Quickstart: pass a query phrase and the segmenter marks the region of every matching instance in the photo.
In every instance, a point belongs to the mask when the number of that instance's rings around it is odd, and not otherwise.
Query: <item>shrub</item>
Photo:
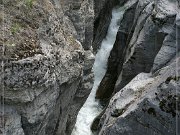
[[[14,23],[11,28],[11,33],[14,34],[18,32],[21,28],[21,27],[18,23]]]
[[[25,0],[25,4],[28,8],[32,8],[33,6],[33,2],[36,0]]]

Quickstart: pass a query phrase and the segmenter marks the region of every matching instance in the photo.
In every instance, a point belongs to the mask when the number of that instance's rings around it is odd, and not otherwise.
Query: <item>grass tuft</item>
[[[25,0],[25,5],[29,8],[31,9],[33,6],[33,4],[35,0]]]
[[[14,23],[11,28],[11,32],[12,34],[16,34],[21,28],[20,24],[16,23]]]

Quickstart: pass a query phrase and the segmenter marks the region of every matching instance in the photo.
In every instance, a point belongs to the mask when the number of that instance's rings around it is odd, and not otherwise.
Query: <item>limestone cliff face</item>
[[[98,135],[122,135],[126,134],[135,135],[145,135],[143,134],[151,135],[155,134],[160,135],[168,135],[177,134],[178,126],[179,125],[175,125],[180,122],[179,115],[180,100],[179,99],[180,93],[179,88],[180,90],[180,84],[179,77],[176,72],[180,73],[179,64],[179,58],[172,60],[171,64],[163,68],[154,74],[142,73],[138,74],[135,78],[116,94],[112,98],[105,112],[101,118],[100,123],[102,127]]]
[[[70,134],[73,128],[77,113],[89,94],[92,86],[93,75],[91,71],[94,59],[91,47],[93,36],[93,18],[94,14],[93,5],[93,1],[89,0],[81,0],[77,1],[69,0],[25,0],[21,1],[17,0],[7,0],[3,1],[0,1],[0,30],[0,52],[1,57],[0,92],[1,97],[0,116],[1,120],[0,125],[0,134],[13,135],[51,135],[55,134],[60,135]]]
[[[96,98],[106,102],[106,106],[104,110],[97,118],[93,124],[92,129],[101,135],[142,135],[146,134],[169,135],[175,134],[176,130],[176,121],[180,123],[179,114],[179,109],[180,99],[179,95],[180,85],[179,77],[180,71],[179,67],[180,35],[180,0],[71,0],[0,0],[0,59],[1,63],[0,72],[0,94],[1,98],[0,103],[0,134],[13,135],[70,135],[75,123],[78,112],[88,96],[92,87],[93,79],[92,67],[94,60],[93,52],[96,53],[106,35],[111,18],[112,9],[117,6],[131,5],[129,8],[125,9],[115,43],[109,58],[107,71],[96,93]]]
[[[179,53],[180,49],[179,38],[179,14],[180,12],[179,1],[161,0],[128,0],[129,3],[134,2],[134,4],[124,12],[124,16],[119,29],[114,46],[111,52],[108,62],[108,69],[96,93],[96,98],[106,102],[107,106],[103,112],[96,119],[92,126],[92,127],[96,126],[95,130],[99,131],[99,135],[123,135],[127,134],[134,135],[149,134],[147,135],[158,134],[167,135],[176,134],[176,122],[180,122],[179,109],[179,86]],[[119,3],[120,7],[124,4]]]

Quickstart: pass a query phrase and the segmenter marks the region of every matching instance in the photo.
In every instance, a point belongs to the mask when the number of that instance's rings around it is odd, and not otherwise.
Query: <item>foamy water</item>
[[[101,47],[96,55],[95,62],[93,68],[94,73],[95,77],[94,80],[94,84],[91,92],[88,98],[83,106],[79,112],[75,126],[75,127],[73,130],[72,135],[92,135],[92,133],[90,129],[90,127],[94,119],[97,115],[99,115],[102,110],[102,109],[99,105],[98,101],[95,100],[95,94],[100,82],[105,74],[107,68],[107,64],[108,58],[112,49],[114,42],[115,42],[117,33],[119,28],[120,22],[123,16],[124,11],[122,7],[121,8],[117,8],[113,9],[112,13],[112,17],[108,30],[108,32],[105,39],[102,41],[101,46]]]

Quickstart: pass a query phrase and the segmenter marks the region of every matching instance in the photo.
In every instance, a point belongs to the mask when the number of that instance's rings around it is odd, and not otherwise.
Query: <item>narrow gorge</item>
[[[0,0],[0,60],[1,64],[0,69],[0,135],[112,135],[180,135],[180,123],[180,0],[73,0]]]
[[[116,7],[112,12],[112,17],[108,30],[106,37],[103,40],[101,44],[101,46],[96,55],[94,64],[93,68],[94,78],[94,82],[93,87],[89,96],[87,100],[84,104],[79,113],[77,117],[77,121],[73,134],[76,135],[91,135],[92,133],[90,129],[91,124],[96,116],[102,111],[100,104],[95,99],[95,94],[100,82],[105,74],[107,67],[107,61],[111,50],[115,41],[118,29],[120,24],[119,23],[122,18],[123,11],[122,8],[120,8]]]

